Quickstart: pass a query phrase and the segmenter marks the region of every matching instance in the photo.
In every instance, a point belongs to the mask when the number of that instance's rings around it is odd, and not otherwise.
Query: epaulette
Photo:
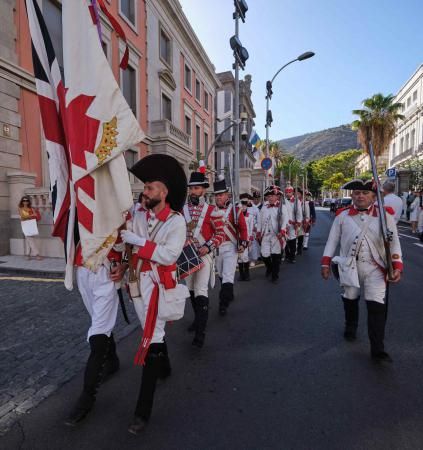
[[[346,206],[348,207],[344,207],[337,210],[336,211],[335,215],[337,216],[341,214],[344,211],[346,211],[350,209],[352,207],[350,206]]]
[[[395,215],[395,213],[394,209],[390,206],[384,206],[385,211],[391,215]]]

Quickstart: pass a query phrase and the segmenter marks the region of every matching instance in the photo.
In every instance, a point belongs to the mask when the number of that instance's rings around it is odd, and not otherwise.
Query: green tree
[[[419,160],[416,156],[399,165],[399,167],[409,170],[411,173],[410,184],[410,188],[417,190],[423,190],[423,160]]]
[[[299,176],[304,170],[303,163],[292,154],[282,154],[282,156],[277,160],[275,170],[275,178],[280,179],[281,172],[286,181],[291,181],[293,185],[295,182],[295,178]],[[291,180],[289,180],[289,175],[291,175]]]
[[[358,131],[358,139],[364,150],[369,154],[369,141],[372,142],[376,160],[387,148],[390,142],[394,138],[396,125],[398,120],[403,120],[404,116],[398,113],[402,108],[402,103],[394,102],[394,95],[385,96],[379,93],[362,101],[363,109],[352,110],[353,114],[357,115],[359,118],[352,123],[352,128]]]

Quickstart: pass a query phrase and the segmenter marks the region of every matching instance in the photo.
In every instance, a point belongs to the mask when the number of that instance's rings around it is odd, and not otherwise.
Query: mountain
[[[357,132],[352,130],[349,125],[342,125],[337,127],[280,140],[278,142],[284,152],[295,154],[297,158],[303,161],[309,161],[317,159],[349,149],[355,149],[360,147],[357,141]]]

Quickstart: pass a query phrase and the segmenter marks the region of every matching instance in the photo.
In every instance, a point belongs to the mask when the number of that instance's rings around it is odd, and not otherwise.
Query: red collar
[[[362,213],[374,216],[372,217],[377,217],[377,211],[374,204],[372,204],[367,210],[363,211],[359,211],[355,206],[351,206],[349,209],[348,215],[353,216],[357,215],[361,213]]]
[[[155,216],[157,219],[163,222],[165,222],[169,216],[172,210],[171,209],[169,204],[167,202],[166,205],[164,209],[163,209],[157,214]],[[151,212],[149,209],[147,212],[147,217],[149,220],[151,216]]]

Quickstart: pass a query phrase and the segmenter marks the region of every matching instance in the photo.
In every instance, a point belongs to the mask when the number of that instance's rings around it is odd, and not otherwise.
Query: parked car
[[[335,203],[335,210],[342,209],[340,208],[345,208],[351,205],[352,203],[352,198],[350,197],[342,197],[344,198],[339,198]]]
[[[325,207],[329,207],[331,203],[332,199],[330,198],[324,198],[323,201],[322,206]]]

